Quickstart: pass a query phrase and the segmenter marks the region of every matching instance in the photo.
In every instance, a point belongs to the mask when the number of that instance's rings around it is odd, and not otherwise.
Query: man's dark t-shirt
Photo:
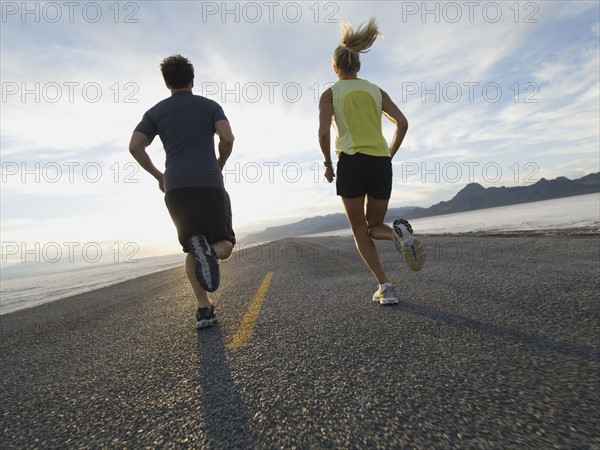
[[[135,130],[146,135],[151,143],[158,133],[163,144],[166,154],[164,178],[164,186],[165,192],[183,187],[209,187],[224,188],[222,173],[219,169],[214,147],[215,123],[221,120],[227,120],[222,108],[218,103],[204,97],[195,95],[188,91],[180,91],[175,93],[170,97],[160,102],[146,112]]]

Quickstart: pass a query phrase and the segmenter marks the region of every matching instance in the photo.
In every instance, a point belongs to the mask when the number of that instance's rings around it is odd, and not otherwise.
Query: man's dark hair
[[[187,87],[194,80],[194,70],[193,66],[188,59],[178,54],[164,58],[160,66],[163,77],[168,86],[174,89],[179,89]]]

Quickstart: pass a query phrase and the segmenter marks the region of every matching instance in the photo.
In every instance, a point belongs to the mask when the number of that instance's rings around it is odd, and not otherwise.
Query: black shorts
[[[232,226],[232,216],[229,196],[223,188],[200,187],[172,189],[165,194],[165,202],[170,215],[176,227],[179,241],[183,248],[183,252],[188,252],[187,243],[192,234],[200,234],[205,236],[209,244],[224,240],[230,240],[234,246],[236,241]]]
[[[387,200],[391,197],[392,183],[392,165],[390,157],[383,157],[367,155],[359,153],[352,155],[341,153],[337,164],[336,185],[337,195],[347,198],[363,197],[367,194],[376,199]]]

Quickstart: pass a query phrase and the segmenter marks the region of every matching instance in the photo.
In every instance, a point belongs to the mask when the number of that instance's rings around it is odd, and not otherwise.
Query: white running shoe
[[[396,295],[394,286],[390,283],[383,283],[373,295],[372,300],[379,303],[383,305],[398,304],[398,299]]]
[[[393,239],[397,249],[402,255],[408,266],[414,271],[418,271],[422,269],[426,261],[426,256],[424,248],[420,241],[414,237],[412,227],[408,221],[404,219],[399,219],[393,222]]]

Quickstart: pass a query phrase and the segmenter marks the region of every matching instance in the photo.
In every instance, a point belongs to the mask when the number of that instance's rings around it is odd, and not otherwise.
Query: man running
[[[176,228],[179,241],[187,255],[185,262],[186,273],[198,302],[198,309],[196,313],[197,329],[212,325],[217,318],[207,293],[218,289],[220,278],[218,259],[228,259],[236,242],[232,226],[231,209],[229,197],[224,187],[222,171],[232,151],[234,138],[229,122],[220,105],[214,101],[192,93],[194,82],[194,68],[187,58],[180,55],[173,55],[164,59],[160,66],[163,77],[171,96],[163,100],[147,111],[133,133],[128,149],[139,165],[157,179],[160,190],[165,193],[165,203]],[[158,134],[166,152],[165,170],[164,174],[157,169],[145,150]],[[218,159],[215,153],[214,142],[215,133],[219,136]]]

